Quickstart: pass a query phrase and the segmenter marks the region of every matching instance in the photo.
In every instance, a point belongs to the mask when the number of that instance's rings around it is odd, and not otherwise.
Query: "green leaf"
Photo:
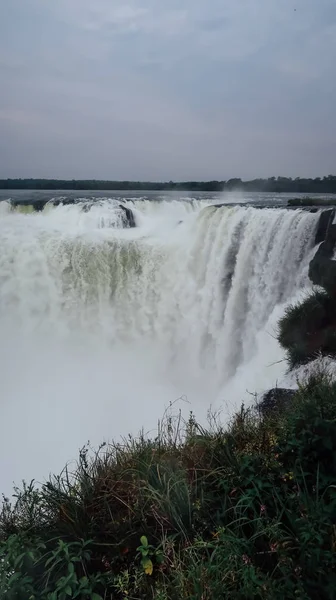
[[[103,600],[102,596],[96,593],[93,593],[91,596],[91,600]]]
[[[142,536],[140,539],[140,541],[142,545],[142,546],[147,547],[148,545],[148,540],[146,536]]]
[[[150,558],[147,557],[142,559],[141,563],[143,567],[144,571],[146,575],[152,575],[153,571],[153,564]]]
[[[67,582],[65,577],[60,577],[57,581],[55,585],[56,585],[56,588],[58,591],[62,589],[66,586],[68,582]]]
[[[77,577],[75,573],[71,573],[66,577],[62,578],[63,580],[63,585],[66,585],[71,582],[73,583],[77,583]]]
[[[38,549],[46,549],[46,545],[44,543],[40,542],[37,546]]]
[[[156,560],[159,565],[161,565],[164,561],[164,555],[160,552],[159,551],[156,555]]]
[[[25,555],[25,553],[20,554],[18,557],[17,556],[14,562],[14,568],[17,568],[20,563],[22,564],[22,560],[24,559]]]
[[[21,573],[15,573],[9,578],[8,583],[8,585],[9,587],[18,580],[20,579],[21,575]]]
[[[66,595],[71,597],[72,595],[72,588],[69,586],[68,585],[65,589],[65,593]]]

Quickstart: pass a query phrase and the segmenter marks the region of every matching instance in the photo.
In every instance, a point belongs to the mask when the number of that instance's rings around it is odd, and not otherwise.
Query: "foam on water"
[[[143,426],[146,431],[154,428],[166,405],[185,394],[191,404],[180,404],[186,413],[192,408],[203,421],[211,404],[231,412],[242,400],[249,401],[245,391],[258,392],[274,384],[286,371],[283,355],[275,339],[277,321],[287,302],[309,284],[307,273],[318,216],[309,212],[232,206],[217,208],[195,200],[160,202],[141,200],[122,202],[133,210],[138,226],[134,229],[122,229],[116,215],[117,199],[99,199],[87,212],[83,211],[84,202],[65,206],[47,205],[42,213],[20,214],[0,205],[0,368],[1,372],[0,437],[0,486],[7,492],[13,479],[47,476],[49,471],[58,471],[89,438],[94,445],[105,439],[136,432]]]

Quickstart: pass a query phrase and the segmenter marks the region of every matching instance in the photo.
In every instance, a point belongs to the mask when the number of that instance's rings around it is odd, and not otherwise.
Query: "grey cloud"
[[[336,91],[333,74],[336,55],[336,13],[334,0],[242,0],[238,3],[231,0],[188,0],[163,4],[149,0],[136,0],[128,4],[119,0],[60,0],[51,4],[41,0],[26,0],[24,7],[19,0],[3,0],[8,9],[0,44],[0,74],[3,84],[3,93],[0,99],[0,175],[49,176],[139,178],[217,178],[233,176],[255,176],[281,173],[295,175],[324,174],[334,169],[336,128],[335,121]],[[26,19],[17,25],[22,11]]]

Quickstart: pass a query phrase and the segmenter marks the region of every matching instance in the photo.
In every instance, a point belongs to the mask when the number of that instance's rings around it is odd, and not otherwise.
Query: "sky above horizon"
[[[0,0],[0,177],[84,178],[142,180],[198,180],[278,176],[320,176],[336,172],[336,0],[200,0],[84,0]]]

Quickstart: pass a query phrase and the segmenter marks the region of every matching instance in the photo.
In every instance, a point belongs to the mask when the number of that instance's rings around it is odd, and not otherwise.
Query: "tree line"
[[[31,178],[21,179],[0,179],[0,189],[60,190],[118,190],[123,191],[127,190],[154,191],[183,191],[216,192],[239,190],[250,192],[299,193],[336,193],[336,175],[329,175],[324,177],[308,178],[271,177],[266,179],[261,178],[245,181],[239,178],[235,178],[224,181],[215,181],[155,182],[131,181],[85,180],[35,179]]]

